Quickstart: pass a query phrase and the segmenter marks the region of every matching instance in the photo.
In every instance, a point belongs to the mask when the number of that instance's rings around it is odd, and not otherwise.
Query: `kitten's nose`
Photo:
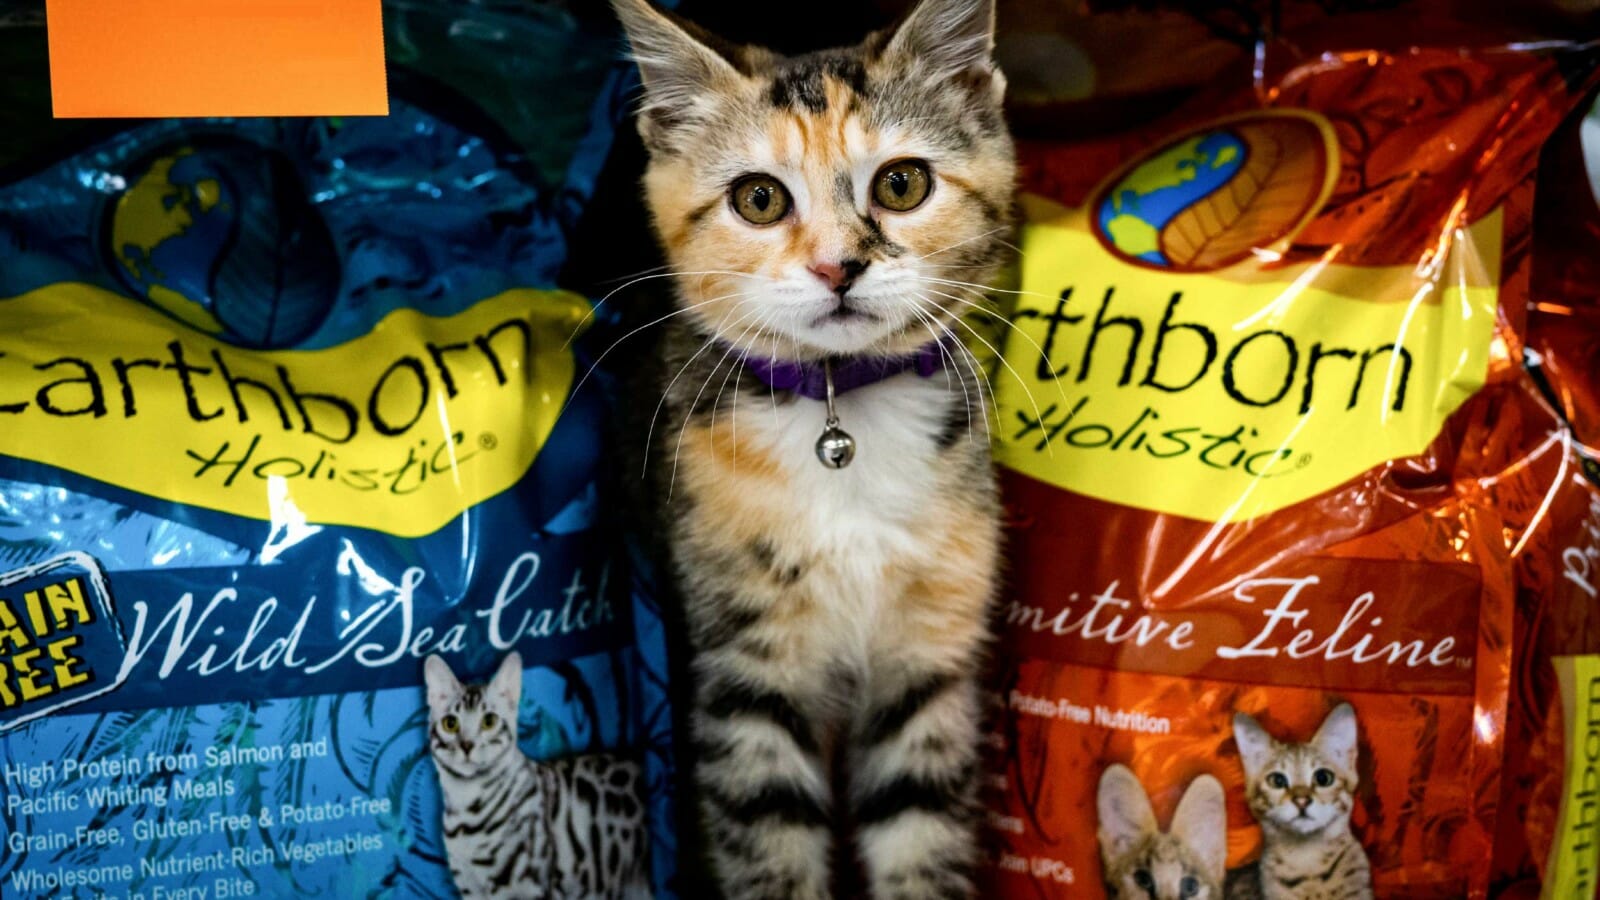
[[[1311,803],[1313,798],[1308,795],[1297,795],[1292,798],[1293,802],[1299,810],[1304,811],[1308,808]]]
[[[846,259],[838,263],[816,262],[808,267],[810,271],[837,293],[842,293],[866,267],[866,263],[860,260]]]
[[[464,753],[470,754],[474,746],[474,742],[464,740],[460,742]]]

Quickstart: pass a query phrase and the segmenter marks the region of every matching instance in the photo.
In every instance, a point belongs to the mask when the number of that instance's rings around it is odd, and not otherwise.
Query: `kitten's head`
[[[645,91],[638,125],[651,155],[644,186],[655,227],[677,279],[679,307],[701,330],[743,350],[796,359],[855,353],[899,354],[962,327],[951,321],[983,298],[970,284],[986,284],[1005,260],[1015,177],[1013,148],[1000,112],[1004,78],[992,62],[994,0],[925,0],[896,28],[876,33],[857,46],[786,58],[761,48],[729,45],[651,7],[647,0],[613,0],[638,61]]]
[[[436,763],[444,770],[461,777],[472,777],[489,769],[507,753],[516,750],[517,712],[521,693],[522,667],[519,653],[513,652],[505,658],[488,685],[462,685],[444,659],[436,655],[427,657],[424,670],[430,717],[430,750]]]
[[[1235,713],[1234,734],[1245,770],[1248,801],[1253,814],[1262,825],[1278,834],[1288,836],[1310,836],[1320,833],[1331,824],[1348,821],[1357,784],[1358,729],[1355,712],[1351,706],[1343,703],[1331,711],[1310,741],[1303,743],[1279,743],[1248,714]]]
[[[1222,886],[1226,875],[1226,819],[1224,789],[1217,779],[1207,774],[1196,777],[1185,790],[1166,833],[1160,832],[1145,789],[1131,771],[1122,765],[1111,765],[1101,776],[1098,792],[1099,839],[1107,889],[1115,900],[1223,900]]]

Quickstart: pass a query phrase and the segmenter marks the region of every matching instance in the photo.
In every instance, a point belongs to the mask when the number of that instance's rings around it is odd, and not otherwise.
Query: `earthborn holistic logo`
[[[1440,223],[1440,245],[1431,266],[1345,266],[1334,251],[1309,263],[1283,260],[1288,244],[1320,211],[1338,177],[1337,150],[1331,125],[1312,112],[1277,110],[1235,116],[1177,136],[1108,177],[1083,208],[1024,194],[1022,286],[996,387],[1000,417],[997,456],[1010,469],[1068,490],[1120,504],[1210,521],[1246,520],[1303,501],[1387,461],[1423,452],[1452,413],[1484,383],[1494,326],[1500,263],[1501,213],[1496,210],[1474,223]]]
[[[52,284],[0,304],[0,454],[46,464],[154,497],[265,521],[294,520],[369,528],[406,537],[433,533],[467,508],[510,488],[524,475],[553,429],[574,381],[575,358],[565,345],[589,308],[582,298],[566,292],[514,288],[447,318],[399,308],[347,343],[315,349],[277,350],[244,347],[174,322],[167,311],[88,284]]]
[[[71,552],[32,566],[0,574],[0,732],[115,689],[125,676],[121,669],[126,650],[106,577],[97,562],[86,553]]]

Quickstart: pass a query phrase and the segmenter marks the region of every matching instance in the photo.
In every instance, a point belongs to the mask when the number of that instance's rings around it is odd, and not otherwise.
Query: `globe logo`
[[[1218,122],[1176,138],[1114,176],[1095,197],[1091,208],[1093,230],[1106,248],[1123,260],[1142,266],[1182,272],[1202,272],[1225,268],[1258,254],[1275,253],[1312,219],[1331,193],[1337,176],[1337,146],[1332,126],[1319,116],[1299,111],[1261,111]]]
[[[126,190],[107,206],[104,234],[110,266],[133,292],[167,314],[193,328],[237,345],[255,348],[290,347],[305,339],[324,322],[339,294],[340,271],[331,233],[312,204],[291,164],[277,152],[240,139],[215,137],[160,149],[125,170]]]

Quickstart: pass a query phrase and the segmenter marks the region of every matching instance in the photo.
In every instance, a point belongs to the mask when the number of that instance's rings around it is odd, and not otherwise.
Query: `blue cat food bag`
[[[505,13],[489,5],[397,3],[387,8],[393,114],[375,119],[223,119],[126,123],[75,132],[75,149],[10,154],[0,166],[0,896],[11,898],[454,897],[423,687],[424,658],[437,653],[467,682],[483,682],[513,650],[525,663],[516,723],[521,751],[537,761],[610,752],[642,765],[654,880],[664,885],[674,869],[666,784],[669,734],[660,621],[627,565],[608,497],[604,373],[592,374],[584,337],[590,302],[555,285],[570,227],[589,195],[628,89],[613,32],[552,5]],[[32,27],[0,24],[0,46]],[[484,113],[461,92],[484,83]]]

